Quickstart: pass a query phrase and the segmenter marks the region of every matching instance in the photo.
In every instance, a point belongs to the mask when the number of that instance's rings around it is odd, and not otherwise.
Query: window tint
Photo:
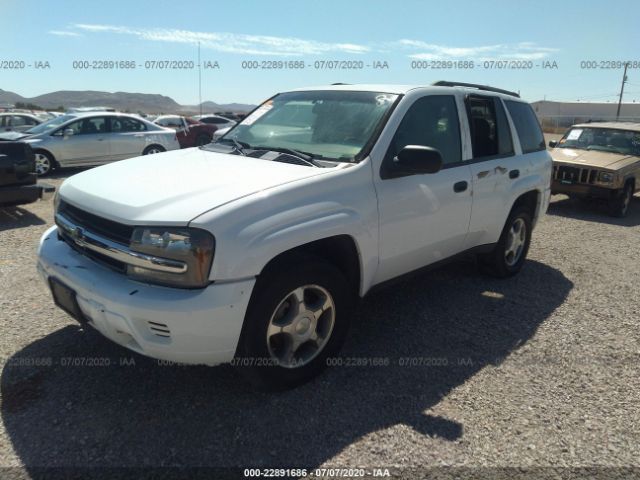
[[[525,103],[512,101],[505,101],[507,108],[515,126],[519,138],[523,153],[528,153],[546,149],[545,145],[544,136],[537,118],[530,105]]]
[[[513,155],[514,151],[512,137],[510,128],[501,100],[498,98],[494,98],[494,102],[496,111],[498,142],[498,155]]]
[[[489,157],[497,156],[499,152],[498,133],[495,104],[492,97],[467,96],[467,108],[469,120],[472,142],[472,150],[474,158]]]
[[[123,117],[112,117],[111,122],[111,131],[116,133],[135,132],[145,131],[146,127],[143,123],[137,120],[131,118]]]
[[[406,145],[419,145],[433,147],[440,151],[444,164],[453,164],[461,161],[461,148],[459,122],[455,100],[454,96],[442,95],[421,97],[409,108],[398,128],[387,153],[386,160],[389,161],[399,153]]]
[[[26,117],[13,115],[11,118],[11,126],[23,126],[27,124]]]
[[[104,117],[94,117],[90,118],[87,118],[76,121],[64,127],[63,130],[71,129],[74,131],[74,135],[90,134],[94,134],[103,133],[106,131],[106,122]]]

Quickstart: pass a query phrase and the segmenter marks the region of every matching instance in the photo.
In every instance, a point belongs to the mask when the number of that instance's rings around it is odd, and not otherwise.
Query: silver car
[[[30,129],[42,123],[43,120],[32,114],[9,112],[11,113],[0,113],[0,132],[6,132],[10,131],[21,132]]]
[[[40,175],[45,175],[55,168],[64,167],[97,165],[143,155],[159,153],[180,148],[175,131],[161,127],[135,116],[114,112],[67,113],[27,130],[21,135],[14,134],[10,139],[5,135],[0,135],[0,139],[25,141],[30,144],[34,151],[36,159],[36,172]]]

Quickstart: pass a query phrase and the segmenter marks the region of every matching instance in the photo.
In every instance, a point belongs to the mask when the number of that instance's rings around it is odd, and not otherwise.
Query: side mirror
[[[403,176],[419,174],[431,174],[436,173],[442,169],[442,157],[440,151],[431,147],[416,145],[408,145],[403,148],[393,160],[394,167],[393,172],[394,176]]]
[[[549,144],[549,147],[553,148],[557,147],[558,143],[557,141],[549,141],[548,146]]]
[[[64,137],[73,136],[74,134],[74,130],[70,128],[68,128],[64,130],[63,135]]]

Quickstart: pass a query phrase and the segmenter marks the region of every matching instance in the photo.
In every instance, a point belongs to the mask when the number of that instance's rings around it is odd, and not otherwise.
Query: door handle
[[[97,138],[97,141],[102,141],[105,139],[103,138]]]
[[[479,178],[483,178],[489,175],[491,171],[487,170],[485,171],[478,172],[477,177]]]
[[[466,181],[462,181],[455,183],[453,187],[454,192],[459,193],[464,191],[467,190],[468,186],[468,182]]]
[[[516,170],[511,170],[509,173],[509,177],[510,179],[514,179],[518,178],[520,174],[519,170],[515,169]]]
[[[494,168],[496,172],[501,174],[505,174],[508,170],[507,168],[500,166],[498,166]]]

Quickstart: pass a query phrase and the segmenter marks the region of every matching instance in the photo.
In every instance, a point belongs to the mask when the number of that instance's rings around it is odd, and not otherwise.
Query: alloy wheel
[[[334,301],[330,293],[323,287],[316,285],[304,285],[293,290],[282,299],[271,316],[267,330],[266,337],[269,353],[273,359],[277,361],[279,366],[287,368],[295,368],[303,366],[312,361],[326,345],[330,337],[334,327],[336,315]]]
[[[51,169],[51,162],[49,158],[45,155],[41,153],[35,153],[35,168],[37,175],[44,175],[48,173]]]
[[[520,260],[526,241],[526,222],[521,218],[516,218],[512,224],[508,232],[505,253],[505,263],[510,267],[514,266]]]

